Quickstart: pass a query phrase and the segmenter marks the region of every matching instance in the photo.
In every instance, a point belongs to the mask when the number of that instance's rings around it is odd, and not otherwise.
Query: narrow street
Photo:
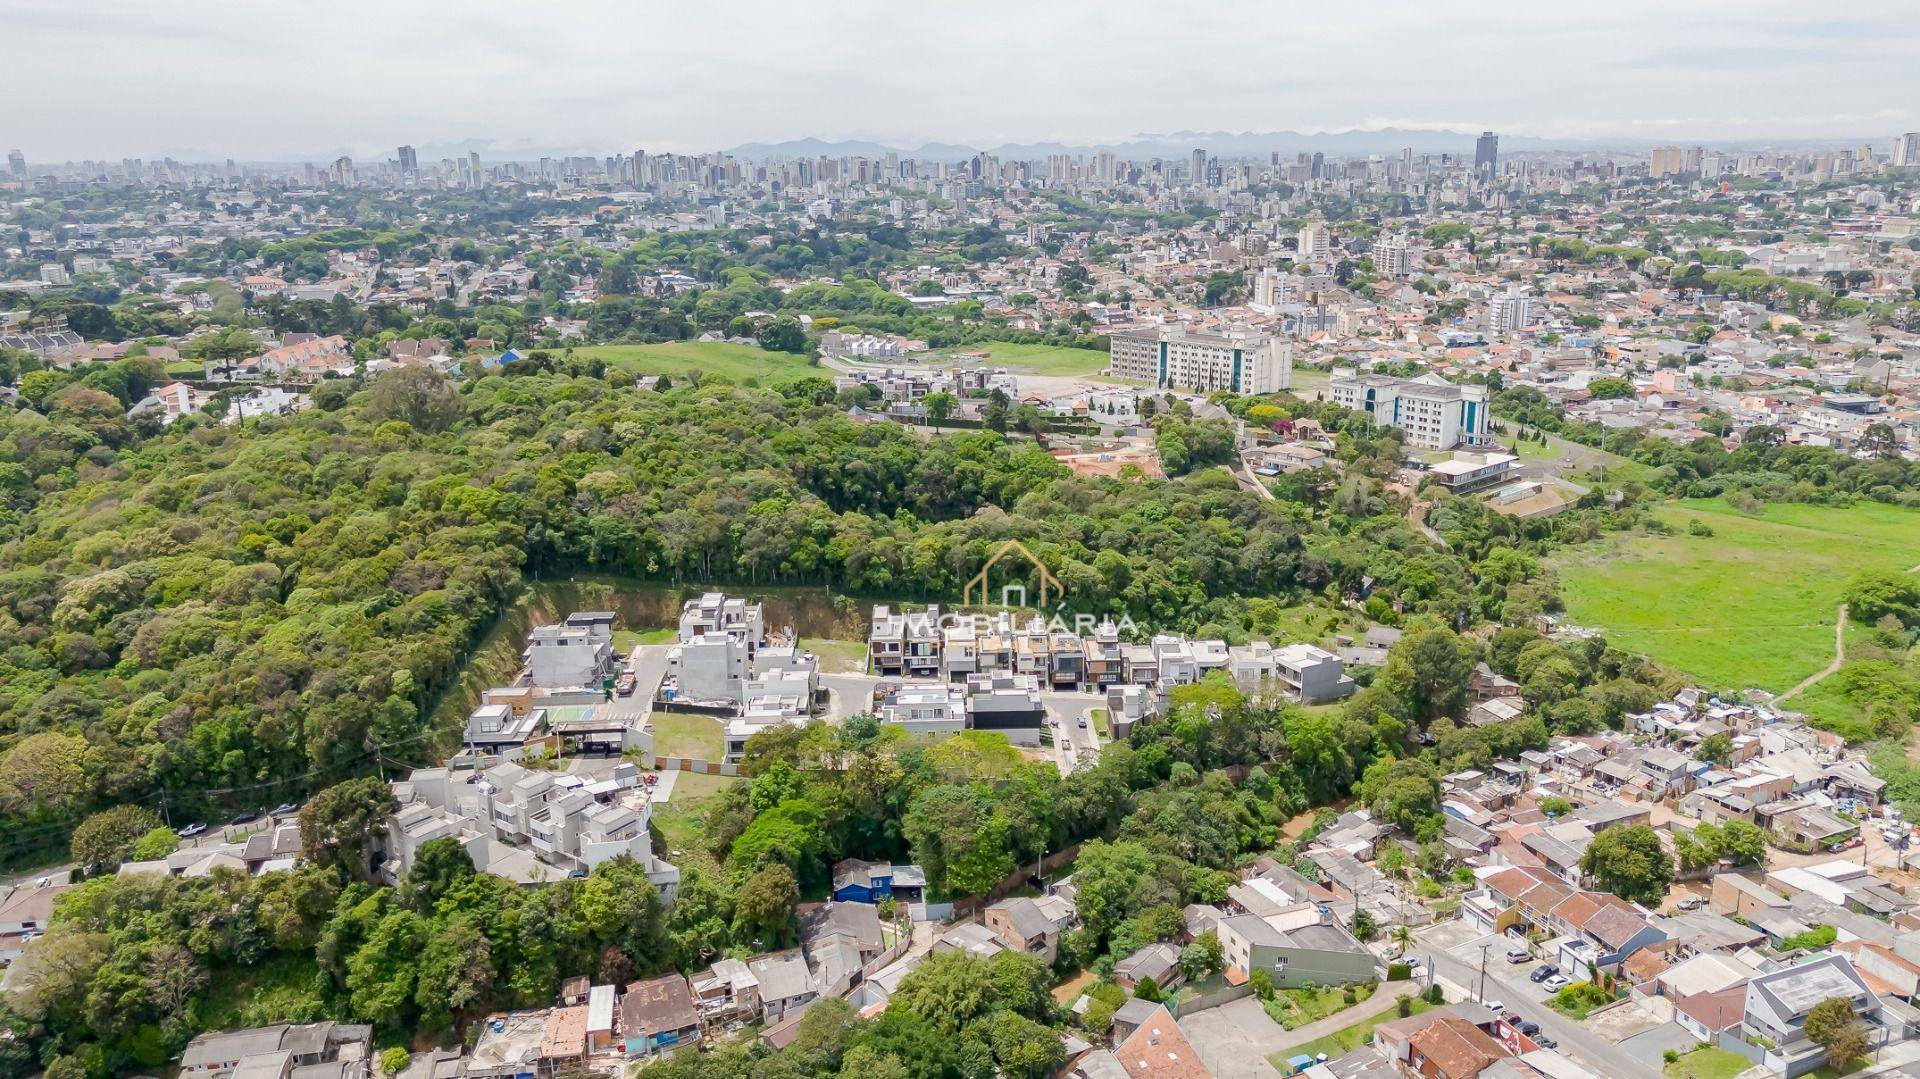
[[[1530,999],[1526,988],[1507,982],[1490,962],[1485,971],[1486,998],[1500,1000],[1512,1011],[1539,1024],[1542,1030],[1560,1043],[1560,1051],[1582,1058],[1600,1074],[1615,1079],[1658,1079],[1658,1073],[1648,1068],[1597,1035],[1551,1008]],[[1449,996],[1473,1000],[1473,992],[1481,983],[1481,969],[1476,965],[1465,963],[1437,948],[1429,948],[1424,955],[1438,977],[1457,991]]]

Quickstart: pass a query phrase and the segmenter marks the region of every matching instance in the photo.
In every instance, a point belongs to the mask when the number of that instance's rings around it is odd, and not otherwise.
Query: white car
[[[1556,993],[1572,984],[1570,980],[1558,973],[1547,978],[1541,983],[1543,988],[1550,993]]]
[[[1483,1002],[1486,1008],[1497,1015],[1504,1013],[1505,1009],[1504,1003],[1499,1000],[1488,1000]]]

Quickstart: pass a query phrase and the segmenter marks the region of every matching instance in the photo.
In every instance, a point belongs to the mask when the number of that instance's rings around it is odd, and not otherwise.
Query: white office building
[[[1177,327],[1152,327],[1141,330],[1113,334],[1110,338],[1111,371],[1115,377],[1151,383],[1160,387],[1205,393],[1220,390],[1252,395],[1275,393],[1292,387],[1292,342],[1286,338],[1249,330],[1228,330],[1218,333],[1200,333]]]
[[[1401,428],[1407,446],[1430,450],[1448,450],[1462,444],[1479,445],[1489,442],[1490,394],[1485,385],[1455,385],[1430,374],[1411,381],[1384,376],[1360,376],[1350,369],[1336,370],[1329,388],[1330,400],[1343,407],[1368,413],[1376,425]]]

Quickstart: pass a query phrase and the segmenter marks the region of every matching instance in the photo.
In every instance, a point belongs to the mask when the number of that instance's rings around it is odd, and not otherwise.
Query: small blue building
[[[925,886],[924,872],[918,866],[875,863],[849,858],[838,862],[834,868],[832,898],[836,901],[875,904],[890,898],[915,903],[923,898]]]

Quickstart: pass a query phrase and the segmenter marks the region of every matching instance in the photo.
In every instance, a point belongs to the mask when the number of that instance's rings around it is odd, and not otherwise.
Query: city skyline
[[[1599,10],[1546,10],[1503,0],[1439,24],[1409,3],[1370,9],[1367,17],[1307,6],[1215,5],[1201,17],[1168,20],[1152,5],[1018,7],[1005,4],[926,14],[907,26],[880,6],[757,5],[639,10],[589,3],[540,16],[501,4],[475,4],[453,25],[428,12],[350,4],[318,10],[270,4],[231,11],[200,2],[157,8],[111,2],[73,9],[36,0],[0,0],[0,23],[15,41],[19,110],[0,131],[0,141],[40,161],[129,156],[280,161],[478,140],[493,160],[550,153],[607,153],[633,147],[692,153],[795,138],[874,141],[907,148],[930,142],[988,148],[1004,144],[1111,145],[1151,131],[1497,130],[1510,137],[1628,143],[1885,139],[1920,126],[1920,95],[1920,63],[1860,64],[1861,49],[1920,61],[1920,38],[1894,3],[1864,3],[1839,22],[1783,2],[1745,6],[1731,23],[1728,4],[1676,9],[1637,0]],[[1710,37],[1713,48],[1695,52],[1671,43]],[[289,79],[286,74],[318,63],[316,78]],[[94,60],[83,78],[71,64],[81,54]]]

